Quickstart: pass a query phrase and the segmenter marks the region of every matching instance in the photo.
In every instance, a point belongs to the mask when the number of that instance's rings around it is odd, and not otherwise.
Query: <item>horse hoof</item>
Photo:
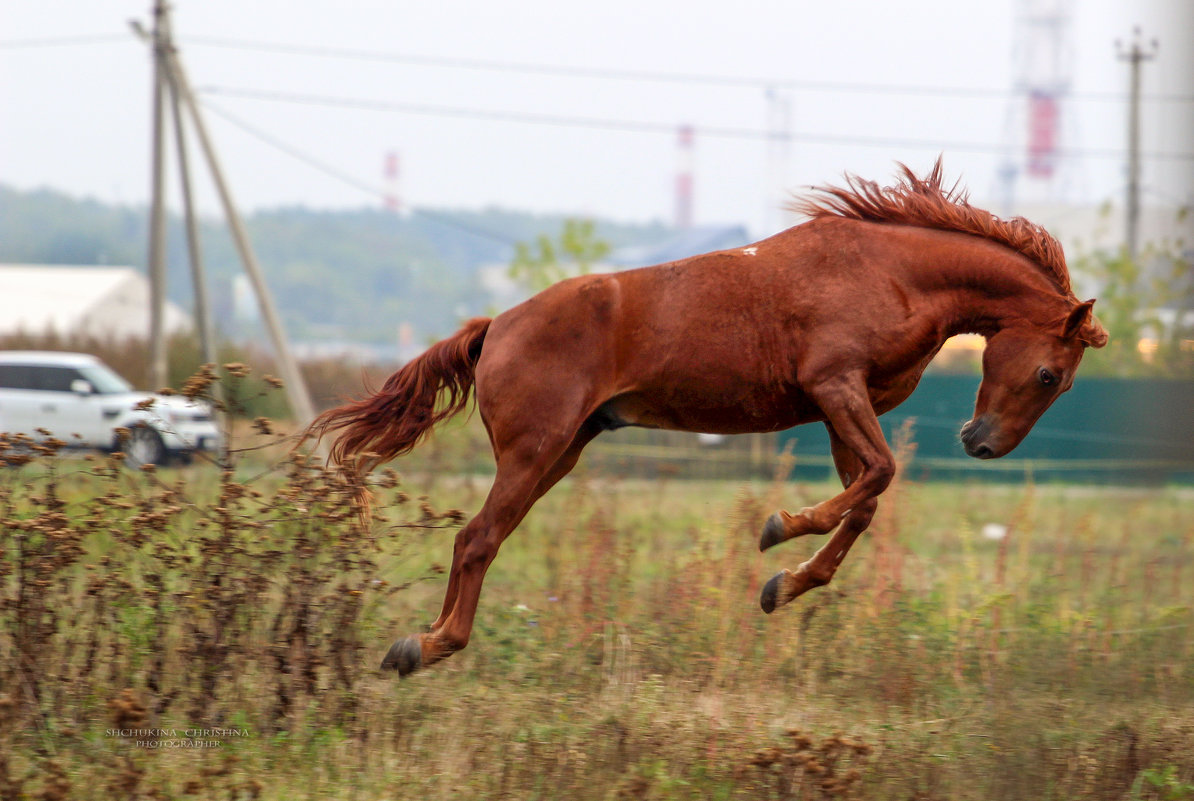
[[[788,571],[783,570],[771,578],[766,584],[761,592],[760,601],[760,605],[765,614],[771,614],[780,603],[779,599],[780,585]]]
[[[765,551],[771,547],[784,541],[787,539],[785,526],[783,518],[780,512],[775,512],[765,521],[759,543],[759,551]]]
[[[382,670],[396,670],[400,677],[408,675],[422,666],[422,651],[418,637],[405,637],[394,642],[385,656],[380,666]]]

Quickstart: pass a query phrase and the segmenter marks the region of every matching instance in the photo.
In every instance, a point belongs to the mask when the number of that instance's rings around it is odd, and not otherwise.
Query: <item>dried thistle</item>
[[[185,381],[181,391],[184,396],[191,399],[206,396],[211,385],[218,380],[214,364],[203,364],[198,371]]]
[[[130,688],[125,688],[119,695],[108,702],[108,706],[111,712],[111,719],[115,727],[119,729],[136,728],[142,726],[147,720],[146,708],[137,697],[135,692]]]
[[[801,786],[812,792],[810,798],[825,799],[847,799],[856,797],[855,790],[862,778],[862,772],[859,768],[865,761],[871,750],[866,743],[835,734],[819,742],[798,729],[791,729],[784,733],[792,741],[789,747],[772,746],[759,751],[747,761],[747,765],[776,776],[785,787]]]

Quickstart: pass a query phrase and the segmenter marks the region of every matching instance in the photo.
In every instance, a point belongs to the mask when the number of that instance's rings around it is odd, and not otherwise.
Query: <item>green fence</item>
[[[961,425],[970,418],[981,377],[929,375],[905,403],[879,419],[890,443],[894,432],[911,419],[915,451],[906,474],[917,480],[968,478],[998,480],[1022,480],[1029,472],[1034,478],[1117,483],[1194,483],[1194,381],[1155,379],[1100,379],[1082,378],[1046,412],[1023,442],[1009,455],[997,460],[980,461],[966,457],[957,438]],[[805,479],[824,478],[832,468],[827,434],[822,425],[806,425],[780,433],[779,448],[794,447],[797,475]]]

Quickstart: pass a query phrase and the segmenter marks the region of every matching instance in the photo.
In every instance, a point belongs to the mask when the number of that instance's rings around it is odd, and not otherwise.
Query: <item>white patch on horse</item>
[[[750,256],[754,256],[757,255],[758,247],[747,247],[742,250],[743,254]]]

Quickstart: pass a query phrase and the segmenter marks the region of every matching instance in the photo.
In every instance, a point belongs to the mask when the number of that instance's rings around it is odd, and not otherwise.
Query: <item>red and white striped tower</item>
[[[691,227],[693,220],[693,152],[694,130],[692,125],[685,124],[678,127],[677,148],[677,169],[675,179],[675,209],[674,224],[677,229],[686,229]]]
[[[400,160],[397,151],[392,150],[387,152],[384,159],[383,172],[386,191],[384,201],[386,209],[395,213],[401,213],[402,207],[399,191]]]
[[[1016,0],[1014,6],[1013,95],[1008,108],[1004,131],[1005,153],[998,171],[1003,198],[1001,212],[1006,215],[1014,214],[1019,203],[1058,203],[1079,192],[1083,176],[1080,162],[1071,152],[1078,138],[1070,98],[1075,57],[1073,0]]]

